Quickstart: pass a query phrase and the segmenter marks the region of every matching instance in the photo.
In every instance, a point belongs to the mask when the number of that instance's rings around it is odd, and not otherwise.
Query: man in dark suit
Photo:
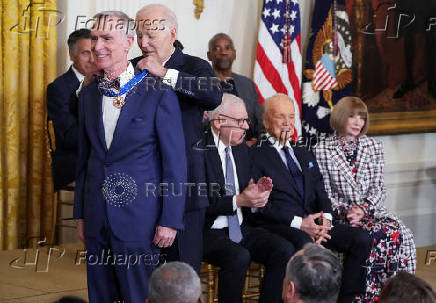
[[[177,36],[177,17],[167,6],[156,4],[146,6],[137,12],[136,18],[137,42],[142,51],[143,56],[133,59],[132,63],[139,68],[148,70],[151,74],[161,78],[163,82],[169,84],[175,91],[178,97],[182,115],[183,129],[185,136],[185,140],[188,169],[188,182],[193,185],[187,198],[184,218],[185,226],[184,231],[178,234],[178,240],[172,248],[166,251],[169,261],[179,260],[188,263],[199,273],[202,255],[202,227],[204,223],[204,215],[208,202],[207,197],[199,195],[201,184],[205,182],[204,154],[196,146],[201,138],[201,127],[203,112],[207,110],[212,110],[220,104],[222,96],[218,80],[214,76],[210,65],[202,59],[182,53],[181,49],[173,46]]]
[[[285,237],[299,250],[306,242],[315,242],[323,245],[327,248],[345,253],[342,287],[339,297],[339,302],[352,302],[353,298],[364,293],[366,285],[366,273],[365,262],[369,255],[371,244],[370,235],[364,230],[336,223],[332,224],[332,215],[331,203],[326,193],[321,175],[315,158],[312,153],[302,147],[292,147],[288,141],[292,138],[294,127],[294,108],[292,100],[286,95],[279,94],[265,100],[263,120],[267,131],[266,138],[259,141],[259,143],[252,147],[254,171],[254,176],[268,176],[273,180],[274,186],[267,204],[255,214],[257,223],[270,231]]]
[[[219,302],[241,302],[241,299],[246,273],[252,259],[265,265],[265,274],[262,284],[259,302],[281,302],[281,293],[282,283],[285,272],[285,265],[294,252],[292,246],[286,240],[263,229],[248,225],[247,220],[252,209],[263,207],[267,201],[272,187],[271,179],[262,176],[256,184],[251,177],[250,169],[251,165],[248,146],[243,142],[244,134],[248,127],[247,120],[248,116],[243,101],[234,95],[224,93],[222,104],[217,109],[210,113],[211,129],[205,136],[206,172],[209,189],[210,205],[207,209],[204,236],[204,258],[207,262],[220,267],[218,289],[218,296]]]
[[[246,77],[232,72],[232,65],[236,57],[236,51],[231,37],[223,33],[218,33],[209,40],[207,57],[212,63],[212,64],[215,75],[221,80],[223,91],[233,94],[243,99],[247,110],[250,121],[250,128],[247,132],[246,136],[246,140],[255,143],[255,139],[259,137],[260,134],[264,132],[264,127],[262,122],[260,105],[255,87],[253,81]]]
[[[86,74],[92,69],[93,59],[91,52],[91,38],[89,29],[81,29],[73,32],[69,35],[68,42],[69,52],[70,58],[73,63],[70,67],[68,71],[57,78],[47,86],[47,99],[48,119],[52,121],[55,135],[55,143],[56,147],[52,157],[52,168],[54,188],[56,191],[74,181],[75,173],[75,166],[77,154],[77,129],[78,125],[77,108],[77,103],[70,102],[70,95],[79,87],[79,83],[83,80]]]
[[[127,14],[116,11],[107,11],[93,17],[97,20],[91,32],[92,49],[100,75],[86,85],[82,85],[79,95],[79,153],[77,167],[74,216],[78,221],[79,237],[85,241],[87,252],[88,291],[90,302],[144,302],[148,292],[148,279],[152,271],[160,261],[159,248],[172,246],[174,234],[183,229],[183,215],[186,195],[183,186],[186,181],[186,167],[184,137],[182,129],[181,114],[176,94],[166,85],[158,85],[154,78],[134,68],[127,58],[127,54],[134,41],[134,30],[125,30],[129,21]]]

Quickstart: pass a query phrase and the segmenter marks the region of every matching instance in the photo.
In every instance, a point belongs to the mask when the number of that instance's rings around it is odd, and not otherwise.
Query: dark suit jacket
[[[185,135],[185,140],[188,169],[188,182],[197,184],[205,182],[204,153],[196,147],[202,139],[201,129],[203,113],[206,110],[211,110],[217,107],[221,103],[222,93],[219,85],[219,81],[214,78],[214,74],[212,69],[208,62],[199,58],[185,54],[177,47],[173,54],[165,64],[165,68],[175,69],[179,71],[178,79],[175,90],[179,99],[180,108],[182,113],[183,130]],[[186,211],[194,210],[206,207],[208,204],[207,198],[194,194],[199,191],[193,187],[192,194],[187,200]],[[144,57],[138,57],[130,61],[134,66]]]
[[[148,241],[151,245],[156,225],[179,229],[183,228],[183,217],[186,190],[179,192],[179,185],[186,183],[186,170],[185,149],[180,110],[175,93],[167,86],[158,89],[146,83],[153,83],[144,79],[128,95],[119,117],[110,148],[106,147],[102,114],[102,96],[95,81],[82,89],[79,96],[79,151],[74,210],[74,218],[84,218],[86,237],[95,237],[106,221],[116,237],[123,241]],[[169,183],[168,191],[161,194],[152,188],[160,183]],[[119,194],[120,186],[123,190],[123,195]],[[170,188],[174,183],[175,189]]]
[[[77,154],[77,133],[78,125],[77,110],[75,114],[71,109],[70,96],[79,86],[79,81],[71,67],[68,71],[57,78],[47,86],[47,101],[48,117],[53,123],[54,128],[56,149],[53,155],[52,166],[53,179],[55,190],[59,189],[74,181],[75,173],[75,166]]]
[[[297,190],[296,185],[289,171],[276,150],[268,141],[262,141],[251,148],[254,174],[257,177],[266,176],[271,178],[273,183],[273,188],[268,203],[255,216],[258,224],[283,224],[289,226],[295,216],[305,217],[309,214],[316,213],[322,211],[326,213],[332,213],[331,202],[327,196],[317,162],[313,154],[303,147],[293,147],[294,153],[300,164],[302,169],[304,186],[304,200]]]
[[[205,149],[206,161],[206,173],[209,191],[208,192],[210,204],[206,210],[205,228],[210,228],[217,217],[222,215],[226,216],[236,214],[233,210],[232,196],[227,196],[225,190],[225,178],[222,169],[221,160],[214,142],[210,128],[209,131],[205,134],[204,139],[207,144],[207,148]],[[238,179],[239,188],[241,193],[247,186],[250,179],[250,164],[249,149],[245,142],[237,146],[232,147],[232,152],[235,162]],[[244,222],[248,221],[249,210],[248,208],[243,207]]]
[[[232,77],[234,80],[237,93],[239,98],[243,99],[247,110],[248,116],[251,121],[250,129],[247,132],[247,139],[257,138],[265,131],[262,120],[262,114],[258,97],[253,81],[246,77],[238,74],[232,73]]]

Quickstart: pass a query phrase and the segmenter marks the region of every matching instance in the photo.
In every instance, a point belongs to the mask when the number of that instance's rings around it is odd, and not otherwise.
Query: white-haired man
[[[210,205],[207,209],[204,236],[204,258],[207,262],[220,267],[218,289],[218,296],[219,302],[236,303],[241,301],[246,272],[251,260],[265,264],[265,274],[262,284],[259,302],[276,303],[281,302],[281,286],[285,271],[284,266],[294,252],[291,244],[284,239],[261,228],[250,226],[248,221],[252,210],[265,206],[273,186],[270,178],[260,177],[256,184],[251,175],[251,166],[249,149],[244,140],[245,133],[248,128],[248,117],[243,100],[233,95],[224,93],[222,104],[209,114],[211,125],[210,132],[205,135],[204,140],[206,151],[206,174],[209,187],[209,193]]]
[[[143,303],[148,295],[148,279],[152,271],[160,261],[159,247],[166,247],[172,245],[172,239],[167,236],[169,231],[182,229],[185,198],[184,192],[159,195],[157,191],[148,192],[148,188],[157,188],[161,183],[177,186],[186,182],[186,162],[180,109],[175,93],[167,86],[155,86],[146,72],[135,69],[127,59],[127,54],[134,41],[134,34],[128,28],[129,17],[125,14],[117,11],[107,11],[95,15],[96,22],[91,31],[91,49],[95,57],[96,68],[101,71],[101,75],[95,78],[88,76],[89,84],[83,85],[79,94],[79,126],[78,143],[79,149],[77,166],[74,216],[78,221],[79,238],[86,243],[88,289],[89,301],[97,303],[116,302]]]
[[[182,53],[181,49],[173,46],[178,32],[177,16],[167,7],[160,4],[152,4],[144,7],[136,13],[136,23],[137,41],[143,55],[131,61],[139,68],[148,70],[151,74],[161,78],[166,83],[173,87],[177,94],[181,109],[188,167],[188,182],[196,185],[189,192],[186,202],[186,206],[184,218],[184,230],[177,234],[178,239],[172,247],[166,251],[168,261],[179,260],[190,264],[199,273],[200,267],[202,255],[202,228],[204,221],[204,215],[208,202],[207,197],[201,194],[201,184],[205,183],[204,153],[195,147],[201,139],[201,133],[202,115],[205,110],[212,110],[220,104],[222,96],[219,81],[214,76],[213,70],[207,61]]]

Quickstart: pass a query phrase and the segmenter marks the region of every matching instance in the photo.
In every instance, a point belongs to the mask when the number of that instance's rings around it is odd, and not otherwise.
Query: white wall
[[[122,10],[133,17],[138,9],[147,4],[157,2],[168,5],[176,12],[179,20],[179,39],[184,44],[186,52],[206,59],[207,45],[209,39],[217,32],[224,32],[229,34],[234,40],[237,51],[237,58],[234,64],[234,70],[247,76],[252,77],[253,63],[255,57],[259,15],[261,10],[262,0],[205,0],[205,9],[202,14],[200,20],[194,19],[192,0],[163,0],[159,1],[139,0],[78,0],[72,1],[58,0],[58,9],[63,12],[66,18],[58,27],[58,74],[63,73],[68,67],[70,63],[67,54],[66,41],[69,33],[75,29],[76,16],[83,15],[91,18],[93,14],[99,11],[113,9]],[[414,232],[418,246],[436,244],[436,210],[436,134],[432,133],[379,137],[384,143],[386,163],[386,169],[385,176],[388,193],[387,206],[393,211],[399,215]],[[306,50],[310,23],[310,13],[313,8],[314,0],[300,0],[302,19],[302,36],[303,50]],[[140,53],[139,49],[135,46],[128,57],[132,58]]]

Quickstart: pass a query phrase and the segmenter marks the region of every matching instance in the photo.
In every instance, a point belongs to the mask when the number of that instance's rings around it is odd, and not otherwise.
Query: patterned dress
[[[360,206],[364,211],[365,215],[361,222],[363,226],[370,234],[373,240],[373,246],[368,261],[367,286],[364,298],[359,298],[356,302],[372,302],[377,301],[382,287],[386,280],[397,272],[403,270],[414,274],[416,267],[416,251],[412,233],[398,217],[388,211],[384,205],[386,197],[383,175],[384,160],[382,144],[377,140],[363,136],[352,142],[347,142],[335,135],[321,142],[315,149],[316,156],[324,181],[326,190],[332,202],[335,218],[342,223],[348,224],[346,217],[347,210],[353,206]]]

